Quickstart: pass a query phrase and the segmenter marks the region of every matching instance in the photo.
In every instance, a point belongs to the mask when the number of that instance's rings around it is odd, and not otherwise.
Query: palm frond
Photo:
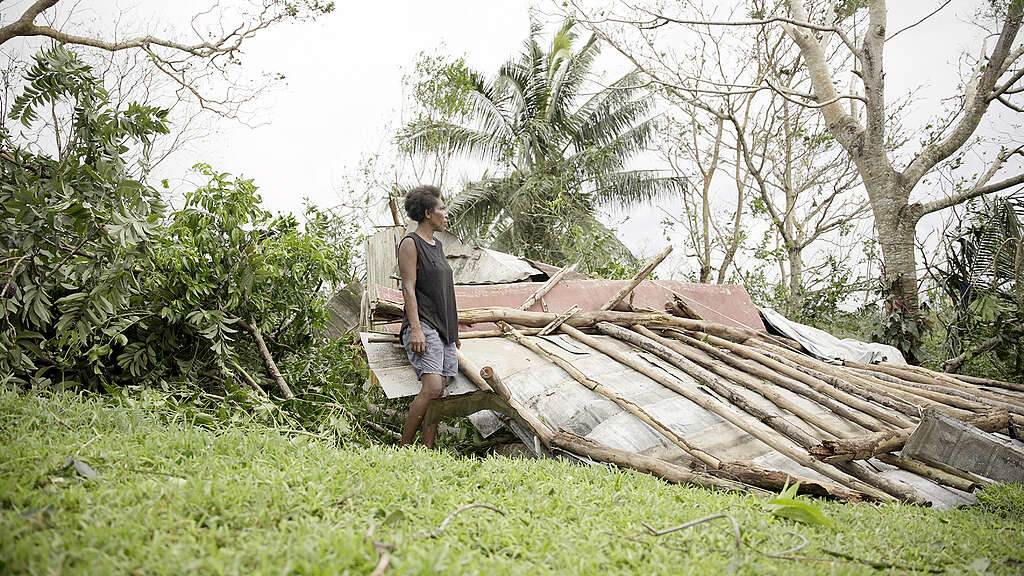
[[[498,134],[475,130],[447,122],[427,121],[417,121],[406,126],[398,138],[414,154],[428,154],[439,150],[450,154],[485,160],[502,159],[507,153],[508,141]]]
[[[662,172],[646,170],[632,170],[602,175],[593,181],[594,188],[592,194],[597,204],[619,208],[625,208],[636,204],[657,202],[681,195],[689,184],[684,176],[666,175]]]

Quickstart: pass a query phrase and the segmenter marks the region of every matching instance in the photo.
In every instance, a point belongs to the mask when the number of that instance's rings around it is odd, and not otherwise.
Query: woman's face
[[[433,210],[429,210],[425,212],[426,219],[432,226],[435,230],[440,231],[446,230],[448,224],[447,215],[447,209],[443,202],[439,198]]]

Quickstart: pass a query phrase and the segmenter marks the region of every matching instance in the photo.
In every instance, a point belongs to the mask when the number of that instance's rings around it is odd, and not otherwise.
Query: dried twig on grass
[[[54,419],[68,430],[74,432],[74,428],[73,428],[66,422],[57,416],[54,412],[47,408],[46,410]]]
[[[505,512],[491,505],[482,503],[473,503],[461,507],[450,513],[435,531],[420,536],[415,539],[424,539],[435,538],[443,534],[448,524],[459,514],[467,510],[475,508],[484,508],[498,513],[503,516],[507,516]]]
[[[388,552],[395,549],[394,545],[387,543],[377,541],[373,539],[377,525],[371,524],[363,541],[369,541],[372,545],[376,554],[378,555],[378,562],[370,576],[381,576],[388,568],[390,564],[391,558]]]
[[[657,530],[645,522],[639,523],[650,532],[654,536],[660,536],[686,529],[715,520],[724,518],[729,520],[732,525],[732,532],[737,549],[742,548],[742,540],[740,527],[738,522],[730,515],[721,513],[708,516],[688,522],[678,526],[662,530]]]

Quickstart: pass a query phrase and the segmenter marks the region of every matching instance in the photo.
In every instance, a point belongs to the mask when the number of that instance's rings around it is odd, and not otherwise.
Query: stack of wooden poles
[[[833,486],[794,477],[811,491],[850,500],[894,500],[926,504],[913,489],[879,474],[859,461],[874,458],[965,491],[984,481],[966,471],[943,470],[890,454],[900,450],[926,409],[937,409],[987,431],[1005,431],[1012,423],[1024,426],[1024,398],[1005,393],[1006,389],[1024,390],[1021,385],[940,373],[914,366],[849,362],[842,365],[829,364],[794,350],[792,343],[763,333],[665,313],[604,311],[578,313],[562,320],[557,330],[635,370],[719,416],[794,461],[836,482]],[[704,475],[685,480],[708,485],[707,478],[725,478],[767,489],[779,489],[780,475],[746,462],[727,462],[692,444],[635,404],[607,389],[543,346],[541,340],[529,338],[560,319],[558,314],[499,308],[479,308],[459,311],[461,324],[493,322],[518,343],[565,369],[575,380],[634,414],[702,464]],[[723,403],[614,344],[586,332],[605,334],[663,359],[729,402]],[[580,445],[583,440],[550,431],[535,415],[525,414],[545,444],[634,468]],[[808,399],[861,429],[855,434],[803,403],[779,392],[780,388]],[[780,417],[742,391],[750,390],[793,416]],[[483,380],[472,366],[464,371],[475,380]]]

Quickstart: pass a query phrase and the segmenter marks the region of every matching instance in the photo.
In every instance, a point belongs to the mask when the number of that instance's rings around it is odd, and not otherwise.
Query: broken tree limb
[[[690,484],[708,488],[757,493],[761,491],[743,483],[723,478],[707,473],[702,473],[653,457],[620,450],[570,433],[563,430],[558,432],[552,439],[552,445],[572,453],[598,461],[611,463],[621,468],[626,468],[653,475],[673,484]]]
[[[608,301],[599,309],[605,311],[614,309],[617,304],[631,292],[671,253],[673,249],[672,245],[668,245],[665,249],[652,259],[629,283],[621,289]]]
[[[532,351],[538,355],[551,361],[567,372],[575,380],[596,393],[609,399],[648,425],[681,449],[695,458],[712,468],[717,468],[720,462],[718,458],[692,445],[668,427],[655,419],[641,407],[633,402],[624,398],[601,384],[591,379],[567,361],[556,355],[546,350],[538,344],[529,340],[515,329],[506,323],[498,324],[518,343]]]
[[[679,380],[668,378],[661,373],[599,340],[581,333],[573,328],[563,325],[562,329],[575,338],[638,371],[685,397],[696,404],[714,413],[794,461],[853,489],[886,499],[893,498],[883,491],[843,472],[830,465],[826,465],[810,457],[803,448],[762,422],[732,406],[715,400],[695,387],[684,386]],[[601,332],[640,348],[659,355],[665,354],[676,359],[692,377],[709,385],[720,380],[717,376],[652,340],[632,331],[606,322],[595,325]]]
[[[816,438],[791,422],[785,416],[768,413],[736,392],[730,383],[703,369],[693,361],[678,353],[670,346],[664,344],[662,337],[655,335],[641,326],[633,327],[641,338],[636,338],[627,331],[619,327],[600,323],[597,328],[603,332],[628,342],[660,357],[702,382],[733,405],[779,434],[806,450],[819,443]],[[928,504],[912,489],[883,477],[857,464],[842,463],[835,466],[836,470],[807,466],[854,489],[863,490],[842,475],[848,475],[906,502],[918,504]],[[804,452],[793,451],[799,460],[759,436],[754,436],[804,466],[806,462],[814,462]],[[805,410],[794,411],[796,405],[786,401],[783,405],[775,404],[803,418],[808,414]],[[772,401],[779,401],[776,394]]]
[[[517,309],[522,310],[527,310],[544,296],[568,274],[575,271],[582,261],[582,260],[576,262],[569,267],[560,269],[555,275],[551,277],[533,294],[524,301]]]
[[[282,394],[288,400],[296,398],[284,380],[279,370],[268,349],[257,324],[254,319],[250,323],[241,318],[235,318],[238,325],[250,333],[254,340],[259,354],[264,364],[266,370],[268,374],[275,383]]]
[[[835,414],[869,431],[881,431],[889,428],[877,418],[841,402],[836,396],[845,398],[853,404],[862,405],[857,398],[840,393],[823,382],[815,382],[822,392],[801,381],[787,376],[779,371],[770,369],[763,364],[734,354],[727,354],[709,343],[671,330],[670,334],[734,367],[765,381],[770,382],[813,401],[828,409]],[[832,431],[833,435],[841,437],[849,434]],[[757,353],[751,350],[751,354]]]
[[[974,356],[986,352],[999,345],[1002,340],[998,335],[987,339],[970,349],[965,351],[959,355],[943,362],[942,369],[946,372],[955,373],[959,371],[969,356]]]
[[[872,458],[880,454],[900,451],[917,426],[897,430],[881,432],[859,437],[824,441],[809,450],[812,455],[827,462],[833,462]],[[971,415],[963,419],[964,422],[987,432],[1003,430],[1009,426],[1010,416],[1006,410],[991,410],[986,412]]]

